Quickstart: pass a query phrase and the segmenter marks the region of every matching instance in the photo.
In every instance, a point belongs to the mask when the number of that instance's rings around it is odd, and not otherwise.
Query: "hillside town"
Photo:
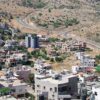
[[[81,20],[83,25],[80,24],[81,21],[76,17],[72,17],[76,12],[76,15],[81,14],[74,10],[71,16],[63,15],[59,15],[66,12],[61,9],[70,9],[68,13],[73,9],[79,9],[78,7],[81,5],[86,8],[90,15],[90,16],[94,13],[98,13],[92,11],[91,7],[96,7],[92,3],[96,0],[88,0],[85,6],[85,0],[65,0],[66,2],[59,0],[53,0],[44,2],[44,0],[21,0],[15,1],[11,0],[5,1],[7,0],[0,0],[0,15],[0,100],[100,100],[100,42],[99,38],[100,36],[99,31],[97,31],[93,27],[92,31],[91,28],[87,31],[86,27],[89,28],[90,22],[92,25],[92,21],[88,22],[87,26],[84,27],[84,22],[88,19],[87,15],[83,14],[85,19]],[[85,32],[89,33],[90,31],[94,32],[95,31],[97,32],[95,37],[92,39],[92,34],[86,34]],[[91,1],[91,6],[86,6],[90,3]],[[76,33],[78,30],[82,34]],[[73,3],[78,4],[73,6],[72,7]],[[16,5],[11,8],[9,8],[13,5]],[[58,10],[57,13],[53,11]],[[81,15],[80,19],[84,17]],[[4,6],[8,5],[8,8]],[[100,21],[96,21],[97,24]],[[88,35],[88,38],[84,37]],[[93,21],[92,18],[88,17]],[[98,0],[95,2],[100,2]],[[97,15],[95,14],[95,15],[97,19]],[[99,30],[100,28],[96,28]],[[95,42],[93,39],[95,38]],[[9,11],[6,10],[9,9]]]
[[[16,30],[7,25],[3,24],[2,23],[2,27],[0,27],[0,76],[0,100],[4,100],[2,99],[9,100],[99,100],[100,96],[100,78],[99,74],[100,70],[100,55],[95,55],[94,57],[90,55],[86,52],[92,52],[92,49],[88,47],[87,43],[82,41],[78,41],[75,39],[70,37],[70,36],[58,38],[51,37],[48,35],[28,34],[18,35]],[[63,62],[70,57],[71,56],[75,57],[76,64],[72,62],[72,66],[67,66],[68,61],[65,66],[64,64],[63,66]],[[59,63],[60,69],[60,71],[58,66],[55,71],[53,63]]]

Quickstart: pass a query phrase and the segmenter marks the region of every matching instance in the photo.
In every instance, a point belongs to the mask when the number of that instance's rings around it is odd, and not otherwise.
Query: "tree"
[[[100,72],[100,66],[99,64],[96,68],[96,71],[99,72]]]
[[[8,94],[12,91],[11,90],[10,88],[7,88],[3,87],[5,88],[0,88],[0,94],[4,94],[2,95]]]
[[[97,54],[95,58],[98,60],[100,60],[100,53],[98,56]]]
[[[99,64],[100,62],[100,54],[95,56],[96,60],[96,63]]]
[[[54,62],[54,58],[51,58],[50,61],[53,62]]]
[[[29,59],[33,58],[32,57],[31,53],[28,52],[27,54]]]
[[[56,57],[55,60],[58,62],[62,62],[63,60],[64,59],[60,57]]]

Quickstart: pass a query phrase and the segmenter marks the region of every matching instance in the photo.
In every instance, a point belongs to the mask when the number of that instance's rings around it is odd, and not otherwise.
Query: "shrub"
[[[73,18],[74,19],[69,19],[65,20],[65,25],[66,27],[74,25],[79,23],[79,21],[77,19]]]
[[[57,28],[61,26],[61,22],[57,21],[53,22],[53,27],[56,28]]]
[[[34,8],[42,8],[46,6],[46,3],[43,2],[39,0],[39,1],[34,4]]]
[[[63,60],[63,58],[61,57],[57,57],[55,58],[56,62],[62,62]]]

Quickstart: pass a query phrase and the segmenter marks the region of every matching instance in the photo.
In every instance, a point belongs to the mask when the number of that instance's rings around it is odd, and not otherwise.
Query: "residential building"
[[[70,47],[72,51],[73,50],[80,50],[84,51],[86,49],[87,45],[85,42],[80,41],[76,41],[72,43]]]
[[[73,74],[77,74],[79,71],[80,66],[76,65],[77,66],[72,66],[72,72]]]
[[[45,61],[38,59],[39,60],[35,61],[34,65],[34,69],[38,71],[40,71],[40,69],[43,70],[44,69],[48,69],[46,70],[51,69],[51,65],[50,64],[45,62]]]
[[[27,48],[39,48],[39,37],[36,35],[30,35],[30,34],[26,36],[25,39],[25,44]]]
[[[84,54],[84,52],[76,52],[75,55],[76,55],[76,59],[79,60],[80,60],[81,64],[81,66],[86,67],[94,67],[95,65],[95,59],[93,58],[89,55]]]
[[[0,77],[0,87],[1,85],[0,89],[1,88],[7,87],[11,89],[11,95],[12,93],[15,97],[16,96],[27,93],[27,84],[17,78],[18,76],[19,75],[15,75],[12,71],[8,71],[7,73],[6,71],[6,74]]]
[[[83,55],[81,61],[81,65],[84,67],[94,67],[95,65],[95,59],[91,57],[88,55]]]
[[[6,58],[6,65],[9,66],[13,66],[23,62],[27,62],[28,60],[27,54],[23,53],[15,53],[13,54],[8,56],[8,58]]]
[[[26,62],[28,61],[28,57],[26,53],[15,53],[10,57],[17,59],[15,60],[20,60]]]
[[[84,52],[76,52],[75,55],[77,60],[82,60],[84,55]]]
[[[14,69],[17,69],[15,70],[17,74],[19,79],[21,79],[25,81],[28,81],[29,80],[29,76],[31,73],[31,68],[28,66],[18,66]]]
[[[54,72],[51,70],[52,71],[47,71],[45,72],[44,70],[44,73],[36,73],[35,76],[35,86],[36,100],[71,100],[72,97],[75,97],[75,99],[78,94],[78,79],[76,75],[68,74],[64,71],[58,74],[59,73]]]
[[[16,46],[18,45],[16,44],[18,44],[16,40],[7,40],[5,43],[4,47],[8,49],[12,48]]]

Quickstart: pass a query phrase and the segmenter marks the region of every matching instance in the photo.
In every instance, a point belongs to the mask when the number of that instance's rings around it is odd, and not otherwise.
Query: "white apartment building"
[[[85,55],[84,52],[78,52],[74,54],[76,55],[76,59],[80,60],[81,64],[81,66],[86,67],[94,67],[95,63],[95,59],[89,56],[90,55]]]
[[[82,59],[81,60],[81,65],[84,67],[94,67],[95,63],[95,60],[88,55],[83,55]]]
[[[64,71],[60,73],[59,74],[51,71],[46,72],[48,71],[45,72],[41,74],[40,73],[36,73],[35,76],[35,86],[36,100],[71,100],[72,95],[73,96],[77,96],[78,94],[78,79],[76,75],[68,74],[67,75],[65,71]]]
[[[84,56],[84,52],[76,52],[75,55],[77,60],[82,60],[83,56]]]

